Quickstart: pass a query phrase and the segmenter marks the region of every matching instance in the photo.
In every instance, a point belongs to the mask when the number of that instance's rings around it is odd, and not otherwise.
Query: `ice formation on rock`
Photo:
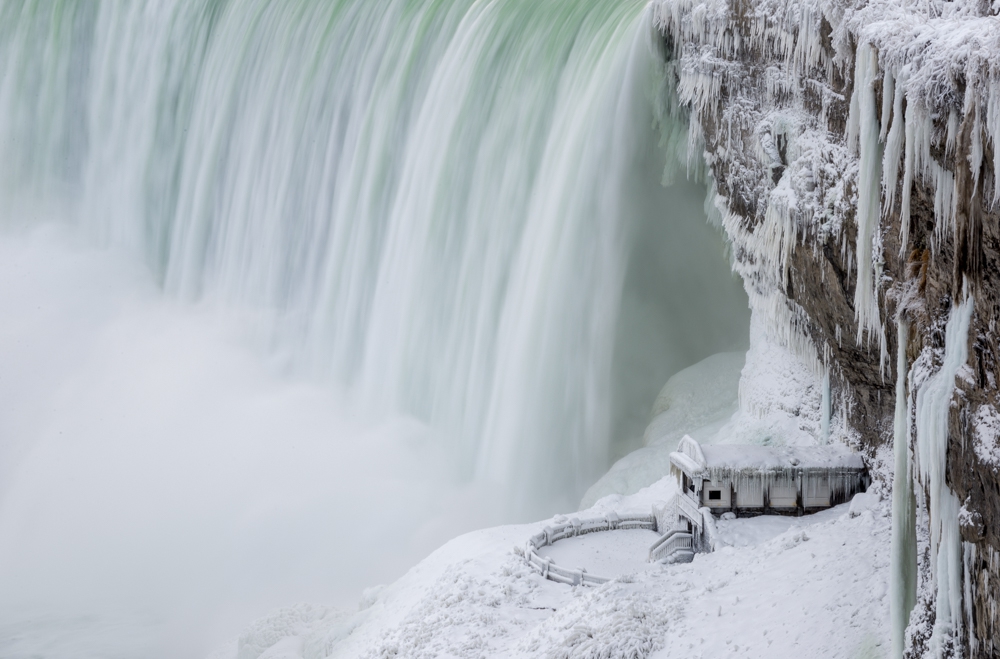
[[[859,163],[858,180],[858,200],[856,212],[857,234],[856,252],[857,264],[854,304],[855,312],[858,320],[857,343],[861,344],[864,334],[870,340],[873,334],[879,344],[881,364],[886,359],[886,341],[876,297],[876,282],[881,276],[881,267],[876,267],[875,259],[879,258],[875,246],[881,211],[880,203],[882,154],[874,85],[879,72],[876,52],[870,44],[862,43],[858,48],[855,56],[854,93],[851,101],[847,139],[849,147],[857,152]]]
[[[948,412],[955,389],[955,377],[968,358],[968,332],[974,306],[972,299],[968,299],[954,308],[947,323],[945,353],[940,369],[918,388],[915,402],[916,470],[929,499],[931,542],[930,548],[936,592],[935,622],[929,645],[934,656],[943,656],[962,631],[963,561],[959,523],[960,501],[948,485],[945,474],[948,444]]]
[[[839,436],[859,444],[882,473],[879,488],[893,480],[897,530],[893,571],[894,655],[904,652],[902,627],[914,596],[914,558],[909,450],[917,456],[913,472],[932,500],[928,520],[935,564],[921,571],[920,582],[933,578],[938,589],[919,598],[906,652],[995,652],[997,572],[988,558],[1000,545],[989,524],[956,522],[960,507],[995,522],[1000,520],[1000,505],[995,499],[991,410],[997,408],[997,256],[992,246],[997,238],[1000,161],[1000,36],[998,3],[977,1],[902,3],[883,0],[846,4],[830,0],[741,2],[657,0],[655,16],[670,49],[678,104],[691,112],[691,130],[698,133],[738,271],[745,281],[754,315],[770,341],[787,347],[818,374],[829,373],[834,417],[845,421]],[[974,304],[979,312],[965,327],[968,347],[942,335],[965,313],[965,304]],[[961,393],[955,408],[940,402],[957,386]],[[896,346],[887,327],[890,319],[900,320]],[[895,447],[895,461],[882,458],[890,443]],[[949,367],[927,380],[942,359]],[[896,373],[886,357],[897,350]]]
[[[910,451],[910,410],[907,393],[907,376],[909,372],[906,357],[906,348],[909,331],[909,323],[904,317],[898,321],[897,344],[897,371],[893,450],[895,459],[892,489],[892,539],[890,573],[890,603],[892,622],[892,657],[900,657],[904,654],[905,632],[911,612],[916,602],[917,567],[916,506]]]

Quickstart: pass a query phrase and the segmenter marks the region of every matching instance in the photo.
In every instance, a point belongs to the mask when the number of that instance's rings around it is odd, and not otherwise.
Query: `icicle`
[[[906,628],[916,599],[917,548],[915,511],[916,506],[909,454],[909,411],[906,388],[907,370],[906,347],[910,322],[901,316],[898,323],[897,376],[895,394],[894,445],[895,466],[893,483],[891,560],[889,577],[890,583],[891,659],[901,659],[903,655]]]
[[[887,356],[885,335],[881,323],[877,300],[873,249],[880,216],[880,189],[882,156],[873,83],[879,67],[874,49],[870,44],[861,44],[857,51],[854,94],[851,103],[851,113],[848,124],[849,140],[852,149],[857,145],[859,157],[857,224],[857,283],[855,293],[855,312],[858,323],[857,341],[860,345],[867,330],[869,344],[873,337],[878,338],[880,350],[880,369],[884,368]]]
[[[992,202],[995,203],[1000,200],[1000,85],[994,84],[990,87],[989,97],[987,103],[987,116],[986,118],[987,130],[991,137],[993,142],[993,150],[994,160],[993,164],[994,176],[993,197]]]
[[[889,129],[895,94],[895,79],[891,71],[887,68],[884,73],[883,78],[883,90],[881,114],[881,126],[879,138],[882,142],[886,141]]]
[[[908,240],[910,217],[910,210],[912,187],[916,165],[916,135],[918,127],[916,104],[911,102],[907,107],[904,120],[905,135],[904,175],[901,195],[900,228],[900,239],[901,245],[908,245]]]
[[[829,366],[827,365],[824,369],[822,392],[821,413],[821,442],[824,446],[830,443],[831,399],[831,390]]]
[[[979,182],[984,154],[982,138],[982,128],[979,107],[976,106],[974,124],[971,137],[971,145],[969,157],[973,184],[972,195],[980,194],[979,186]]]
[[[973,595],[972,578],[970,574],[970,566],[974,565],[976,560],[976,544],[963,541],[963,599],[965,607],[964,611],[966,619],[971,622],[973,619]],[[978,643],[974,629],[974,625],[970,624],[968,631],[968,645],[975,657],[978,649]]]
[[[904,94],[902,84],[895,88],[891,125],[886,138],[886,146],[883,161],[883,176],[882,183],[885,200],[883,208],[883,215],[888,216],[891,212],[894,205],[900,166],[900,162],[905,141],[903,106]],[[908,221],[901,227],[901,255],[905,253],[908,236]],[[885,117],[883,113],[883,126],[885,121]]]
[[[958,115],[953,108],[949,113],[948,120],[946,126],[946,146],[945,151],[948,156],[953,155],[955,152],[957,135],[959,130],[959,125],[960,121]]]
[[[917,459],[921,481],[928,493],[930,501],[931,561],[937,594],[935,623],[929,643],[930,656],[942,657],[949,640],[961,633],[962,569],[962,558],[958,516],[960,503],[946,482],[946,461],[948,441],[948,416],[958,370],[966,363],[968,356],[968,335],[974,303],[968,296],[963,303],[953,308],[946,327],[945,356],[939,371],[922,385],[916,397],[916,435]]]
[[[934,186],[935,193],[934,202],[935,219],[934,244],[935,249],[944,243],[950,232],[954,232],[955,228],[957,204],[957,198],[955,194],[955,181],[954,174],[940,166],[937,162],[928,159],[927,166],[930,171]]]

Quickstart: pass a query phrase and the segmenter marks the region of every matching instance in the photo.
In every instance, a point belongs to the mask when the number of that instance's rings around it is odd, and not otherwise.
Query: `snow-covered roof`
[[[864,469],[864,464],[861,456],[842,446],[786,447],[742,445],[712,445],[703,447],[708,468],[720,468],[741,469],[754,468],[762,470],[785,469],[791,467],[806,469],[833,468],[850,469]]]
[[[696,476],[704,472],[718,472],[722,471],[745,472],[749,471],[772,472],[795,470],[821,470],[861,471],[866,467],[860,455],[841,445],[801,447],[718,444],[702,446],[688,436],[684,436],[677,450],[670,455],[671,463],[691,476]]]

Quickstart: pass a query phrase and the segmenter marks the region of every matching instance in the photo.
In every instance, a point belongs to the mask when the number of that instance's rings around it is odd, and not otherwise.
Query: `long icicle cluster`
[[[905,631],[909,623],[909,618],[916,601],[917,569],[916,504],[912,476],[912,467],[909,455],[910,419],[907,391],[907,378],[908,370],[906,352],[909,323],[905,317],[901,317],[898,322],[897,373],[893,447],[895,459],[892,506],[892,540],[890,559],[890,574],[891,658],[902,659],[905,642]]]
[[[931,561],[936,589],[936,618],[929,645],[934,657],[943,656],[946,644],[960,633],[962,625],[961,617],[963,560],[959,527],[959,509],[961,504],[946,482],[946,464],[948,441],[948,422],[950,403],[955,390],[955,379],[959,370],[967,362],[969,329],[975,300],[968,298],[953,308],[946,327],[946,341],[944,359],[939,371],[921,386],[916,397],[916,436],[917,476],[929,496],[931,536]]]
[[[875,241],[881,215],[880,202],[883,148],[880,139],[880,122],[876,109],[876,101],[874,85],[879,73],[877,54],[870,44],[861,44],[857,51],[853,93],[848,124],[848,145],[857,152],[859,158],[856,250],[857,258],[857,276],[854,300],[855,313],[858,324],[856,342],[861,344],[866,333],[870,343],[873,337],[877,339],[880,351],[880,369],[884,369],[887,351],[885,334],[880,317],[877,293],[877,278]]]

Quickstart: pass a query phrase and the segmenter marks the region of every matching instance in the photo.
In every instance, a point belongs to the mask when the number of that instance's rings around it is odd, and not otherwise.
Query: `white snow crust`
[[[719,353],[680,372],[669,380],[654,403],[650,423],[645,433],[647,445],[621,458],[586,492],[581,502],[581,510],[610,494],[633,494],[659,480],[670,468],[670,455],[683,435],[689,434],[702,445],[723,444],[781,446],[813,446],[819,441],[829,441],[830,432],[823,433],[823,381],[809,365],[786,347],[769,337],[762,322],[755,316],[751,323],[751,348],[745,356],[735,353]],[[844,422],[834,418],[832,435],[839,443],[845,440]]]
[[[653,403],[650,420],[644,434],[644,446],[622,457],[595,483],[588,489],[581,501],[581,509],[590,507],[601,498],[610,494],[630,495],[656,482],[671,470],[669,456],[683,436],[688,434],[700,442],[720,441],[720,432],[738,414],[740,382],[746,359],[745,353],[732,352],[715,354],[677,373],[668,380]]]
[[[699,440],[710,439],[722,424],[729,420],[738,409],[740,376],[746,362],[746,354],[740,351],[713,355],[679,372],[670,378],[654,401],[650,422],[644,434],[644,444],[649,445],[675,445],[686,433]]]
[[[888,646],[887,579],[889,532],[888,505],[869,501],[869,507],[853,517],[845,505],[807,517],[765,517],[719,521],[719,532],[730,545],[712,554],[697,554],[692,564],[640,568],[597,587],[572,587],[548,581],[527,567],[520,546],[549,522],[492,528],[468,534],[449,542],[397,582],[385,588],[362,611],[348,612],[304,605],[276,612],[252,625],[237,641],[213,655],[214,659],[318,659],[326,657],[618,657],[709,658],[728,656],[781,658],[881,656]],[[673,489],[667,479],[630,497],[609,496],[590,512],[643,510]],[[612,534],[586,536],[564,552],[586,562],[618,542]],[[546,550],[562,551],[557,543]]]
[[[793,468],[807,469],[814,468],[863,468],[864,464],[860,455],[851,451],[842,445],[803,447],[777,447],[715,445],[703,447],[708,470],[727,470],[778,471]]]
[[[978,458],[984,463],[992,465],[996,469],[1000,469],[1000,415],[992,405],[983,405],[977,411],[974,418],[975,436],[974,450]]]

